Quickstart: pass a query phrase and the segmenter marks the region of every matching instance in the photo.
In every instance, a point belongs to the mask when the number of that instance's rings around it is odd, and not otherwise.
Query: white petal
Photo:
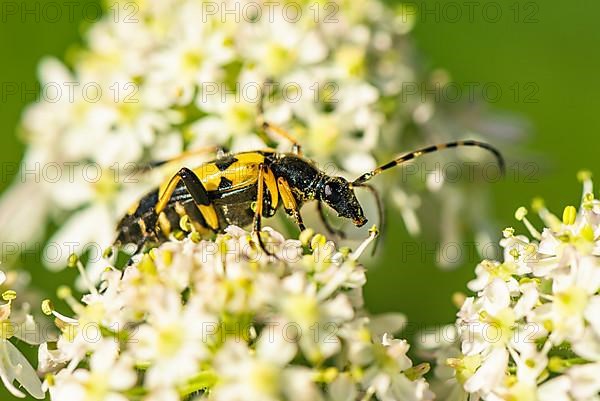
[[[597,379],[600,377],[600,363],[596,363],[592,364],[589,364],[572,367],[566,374],[571,378],[573,385],[570,392],[578,399],[585,399],[597,395],[600,390],[600,380]]]
[[[24,182],[15,182],[2,196],[0,203],[0,241],[4,246],[4,257],[9,257],[8,253],[9,245],[14,243],[17,252],[21,243],[30,243],[36,240],[42,236],[45,231],[41,228],[44,226],[49,204],[47,196],[41,185],[33,180]]]
[[[466,391],[474,393],[481,391],[487,393],[498,386],[504,377],[508,362],[508,351],[504,348],[495,348],[482,364],[473,376],[472,376],[465,382],[464,387]]]
[[[0,355],[3,355],[0,359],[0,370],[2,373],[2,379],[14,395],[21,397],[21,392],[15,389],[12,384],[15,379],[18,382],[36,399],[43,399],[45,395],[42,389],[42,384],[38,377],[36,372],[28,361],[14,345],[7,340],[0,340]]]
[[[297,348],[294,342],[287,338],[285,336],[280,327],[273,327],[271,328],[266,328],[257,345],[257,352],[260,358],[270,361],[278,365],[283,366],[293,359],[297,351]]]
[[[594,296],[588,300],[588,304],[584,312],[584,316],[586,320],[590,323],[596,333],[596,334],[600,336],[600,296]]]
[[[502,280],[496,277],[484,290],[482,296],[484,303],[484,309],[492,315],[496,315],[501,310],[510,306],[510,293],[506,283]]]
[[[571,389],[572,383],[569,377],[562,375],[564,376],[559,376],[546,382],[539,386],[538,393],[539,401],[571,401],[571,398],[568,394],[569,390]]]
[[[375,337],[383,336],[384,333],[389,333],[394,334],[400,331],[406,325],[407,319],[405,315],[400,313],[386,313],[377,315],[371,317],[368,325],[372,332]]]
[[[537,289],[532,286],[525,291],[514,307],[515,317],[517,320],[523,317],[528,315],[529,313],[537,303],[539,295]]]
[[[589,360],[596,361],[600,361],[600,336],[592,329],[588,327],[585,330],[582,336],[576,340],[572,342],[572,348],[575,353],[580,356]]]

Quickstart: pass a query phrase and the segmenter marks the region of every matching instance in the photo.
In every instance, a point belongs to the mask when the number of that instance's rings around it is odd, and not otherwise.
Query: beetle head
[[[345,179],[341,177],[326,177],[321,187],[318,195],[319,199],[326,203],[326,204],[337,212],[339,217],[351,219],[357,227],[363,226],[367,221],[364,215],[362,208],[357,199],[351,184]]]

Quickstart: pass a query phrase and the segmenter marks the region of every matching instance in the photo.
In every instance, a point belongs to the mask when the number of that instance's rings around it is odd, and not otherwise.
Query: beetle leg
[[[306,231],[306,226],[305,226],[302,218],[299,209],[296,209],[294,212],[294,217],[295,215],[296,222],[299,228],[300,232],[303,232],[305,229]]]
[[[147,244],[151,243],[156,240],[154,232],[151,234],[145,235],[136,242],[134,251],[130,255],[124,267],[128,267],[132,265],[135,261],[134,257],[140,253],[143,253],[144,249]],[[121,273],[124,274],[124,268]]]
[[[127,164],[120,170],[125,174],[133,174],[142,172],[146,172],[154,168],[177,162],[181,162],[192,157],[199,156],[205,154],[216,153],[217,155],[221,154],[225,154],[228,152],[225,148],[213,146],[207,146],[185,151],[171,158],[159,160],[153,160],[146,163],[137,165]]]
[[[218,147],[216,151],[216,157],[217,159],[221,159],[225,157],[229,152],[228,149],[227,149],[223,147]]]
[[[289,133],[284,129],[274,124],[267,122],[264,118],[264,97],[261,96],[258,106],[258,113],[257,124],[261,126],[264,131],[268,133],[273,133],[277,135],[286,139],[292,143],[292,153],[298,155],[302,155],[301,146],[294,136]],[[269,79],[267,82],[271,82]]]
[[[270,196],[270,199],[267,204],[267,197],[263,205],[269,207],[267,215],[272,216],[270,215],[274,214],[279,204],[279,193],[276,179],[272,171],[269,167],[265,165],[264,170],[264,182]]]
[[[208,226],[213,230],[217,230],[219,225],[218,218],[215,210],[204,186],[196,174],[189,169],[184,167],[175,175],[171,179],[165,187],[160,190],[159,200],[155,207],[156,214],[159,215],[166,207],[172,195],[180,181],[183,182],[188,192],[192,197],[198,207]]]
[[[176,162],[180,162],[187,159],[195,156],[199,156],[204,154],[215,153],[218,155],[221,154],[225,154],[228,152],[223,147],[213,146],[200,147],[202,148],[193,149],[183,152],[176,156],[168,159],[150,162],[150,167],[155,167],[170,163]]]
[[[282,137],[283,137],[292,143],[292,153],[298,155],[302,155],[301,145],[294,136],[281,127],[263,120],[262,124],[262,128],[267,132],[273,133]]]
[[[304,231],[306,228],[304,224],[298,207],[297,202],[287,182],[282,176],[277,179],[277,184],[278,188],[284,208],[287,214],[291,216],[295,221],[301,231]]]
[[[319,215],[320,218],[325,228],[328,232],[329,234],[334,235],[342,239],[344,239],[346,236],[345,232],[332,226],[326,217],[324,208],[323,207],[323,203],[320,201],[317,202],[317,207]]]
[[[273,253],[268,250],[263,241],[261,236],[262,222],[263,205],[265,198],[265,184],[270,173],[272,177],[272,173],[264,163],[260,163],[258,171],[257,194],[254,219],[253,224],[253,232],[256,236],[260,247],[267,255],[274,256]],[[272,200],[274,196],[270,187],[269,188]],[[268,182],[267,187],[273,184],[269,183]]]

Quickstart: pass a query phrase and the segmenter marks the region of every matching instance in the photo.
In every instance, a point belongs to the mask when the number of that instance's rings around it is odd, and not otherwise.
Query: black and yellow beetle
[[[223,153],[214,160],[192,169],[183,168],[159,188],[146,195],[119,223],[115,245],[134,243],[139,249],[147,242],[158,244],[164,242],[175,232],[187,234],[192,231],[203,233],[223,231],[228,225],[246,226],[253,222],[253,233],[260,234],[262,217],[273,217],[280,204],[301,230],[305,229],[300,212],[301,205],[309,201],[317,201],[320,214],[327,230],[334,231],[325,219],[322,205],[325,204],[337,212],[339,217],[350,219],[358,227],[364,226],[367,220],[354,192],[355,188],[366,188],[377,194],[366,182],[373,177],[388,169],[427,153],[453,147],[470,146],[483,148],[493,153],[503,172],[505,163],[499,151],[487,143],[471,140],[458,141],[429,146],[403,155],[350,182],[340,176],[330,176],[321,171],[314,162],[302,155],[300,145],[283,129],[268,123],[263,123],[264,131],[272,132],[289,139],[294,145],[290,153],[279,153],[270,149],[229,154]],[[266,251],[260,235],[256,235],[259,245]],[[381,219],[381,206],[378,199]]]

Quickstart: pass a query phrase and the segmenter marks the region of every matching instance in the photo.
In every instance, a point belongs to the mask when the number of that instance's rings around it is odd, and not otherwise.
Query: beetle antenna
[[[379,240],[384,234],[385,230],[385,222],[384,205],[382,201],[381,197],[376,189],[370,184],[363,183],[361,184],[353,184],[354,187],[359,188],[363,188],[369,191],[373,196],[376,202],[378,211],[378,223],[377,225],[380,232],[380,235],[373,246],[372,255],[374,255],[376,251]]]
[[[408,161],[428,153],[431,153],[445,149],[450,148],[462,147],[469,146],[482,148],[492,153],[495,157],[498,163],[502,175],[505,175],[505,163],[502,154],[493,146],[487,143],[474,140],[460,140],[441,144],[428,146],[403,155],[386,164],[381,166],[370,172],[364,174],[358,178],[352,183],[356,186],[359,186],[370,180],[370,179],[384,171],[404,163]]]

